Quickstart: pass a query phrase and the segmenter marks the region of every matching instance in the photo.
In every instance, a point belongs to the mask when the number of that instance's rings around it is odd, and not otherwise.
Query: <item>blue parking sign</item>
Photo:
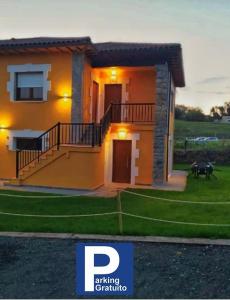
[[[77,273],[76,290],[78,295],[133,295],[133,243],[77,243],[76,252],[76,269]]]

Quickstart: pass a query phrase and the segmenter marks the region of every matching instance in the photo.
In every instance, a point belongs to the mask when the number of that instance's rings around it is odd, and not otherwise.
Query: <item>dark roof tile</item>
[[[168,63],[170,70],[171,70],[175,85],[178,87],[184,87],[185,83],[182,53],[181,45],[178,43],[131,43],[109,42],[103,43],[96,43],[94,44],[98,52],[91,54],[93,66],[95,67],[112,66],[149,66],[153,65],[158,64]]]

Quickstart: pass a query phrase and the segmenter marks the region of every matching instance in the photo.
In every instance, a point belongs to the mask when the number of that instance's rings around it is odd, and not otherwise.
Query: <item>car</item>
[[[206,142],[218,142],[219,140],[219,138],[215,137],[207,137],[206,140]]]
[[[194,143],[205,143],[207,138],[208,137],[198,137],[197,138],[196,137],[194,141],[196,142]]]

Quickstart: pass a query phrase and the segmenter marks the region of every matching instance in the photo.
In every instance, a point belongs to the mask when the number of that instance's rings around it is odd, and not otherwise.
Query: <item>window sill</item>
[[[49,100],[13,100],[10,102],[17,103],[39,103],[37,104],[41,103],[44,103],[48,101]]]

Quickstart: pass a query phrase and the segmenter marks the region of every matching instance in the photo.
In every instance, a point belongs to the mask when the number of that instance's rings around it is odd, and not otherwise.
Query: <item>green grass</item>
[[[230,124],[225,124],[210,122],[196,122],[179,120],[175,120],[175,139],[183,139],[183,140],[187,137],[209,136],[216,136],[220,138],[226,139],[230,139]]]
[[[116,211],[116,202],[112,197],[111,199],[92,197],[57,198],[52,199],[48,198],[35,199],[31,198],[20,198],[0,196],[0,212],[8,212],[20,214],[66,215],[81,214],[90,214]],[[118,233],[117,224],[117,216],[86,217],[84,218],[36,218],[32,217],[10,216],[0,214],[0,231],[12,231],[35,232],[62,232],[85,233],[91,233],[114,234]],[[27,195],[40,195],[37,193],[27,193],[7,191],[1,191],[0,193]],[[40,197],[45,197],[42,193]]]
[[[176,221],[198,223],[230,224],[230,220],[229,216],[230,210],[230,197],[229,193],[230,175],[230,167],[218,167],[215,173],[218,179],[207,180],[203,178],[197,179],[189,176],[187,188],[184,192],[175,192],[142,190],[136,191],[143,194],[172,199],[177,199],[186,201],[224,202],[229,201],[229,205],[213,205],[177,203],[168,202],[140,197],[133,198],[128,195],[123,195],[122,199],[123,206],[123,210],[131,213],[155,218]],[[135,220],[130,217],[125,217],[124,225],[126,234],[171,236],[190,237],[230,238],[230,227],[216,227],[202,226],[171,224],[141,220]]]
[[[219,150],[221,151],[230,149],[230,139],[222,139],[216,142],[199,143],[189,142],[188,141],[186,150]],[[174,146],[176,150],[183,149],[184,151],[184,140],[180,139],[182,140],[175,140]]]
[[[121,196],[122,210],[125,212],[149,217],[175,221],[186,222],[223,224],[230,224],[230,205],[213,205],[165,202],[160,200],[149,199],[142,196],[134,196],[123,192]],[[0,198],[0,211],[5,212],[28,214],[84,214],[110,212],[117,210],[117,202],[115,198],[84,197],[64,198],[57,198],[53,199],[47,198],[36,199],[30,198],[21,198],[7,197],[3,195]],[[0,231],[48,232],[62,232],[83,233],[106,234],[118,234],[118,215],[80,218],[52,219],[14,216],[0,215]],[[207,180],[203,178],[197,179],[189,176],[187,188],[184,192],[175,192],[148,190],[131,190],[139,193],[154,196],[172,199],[178,199],[186,201],[207,201],[211,202],[230,201],[229,189],[230,181],[230,167],[225,166],[218,167],[215,173],[218,179]],[[123,215],[124,230],[124,234],[129,235],[149,235],[170,236],[193,237],[230,238],[230,227],[216,227],[173,224],[137,219]],[[1,191],[0,193],[6,193],[28,195],[33,195],[36,193],[27,193],[7,191]],[[186,166],[180,166],[180,168],[186,168]]]

